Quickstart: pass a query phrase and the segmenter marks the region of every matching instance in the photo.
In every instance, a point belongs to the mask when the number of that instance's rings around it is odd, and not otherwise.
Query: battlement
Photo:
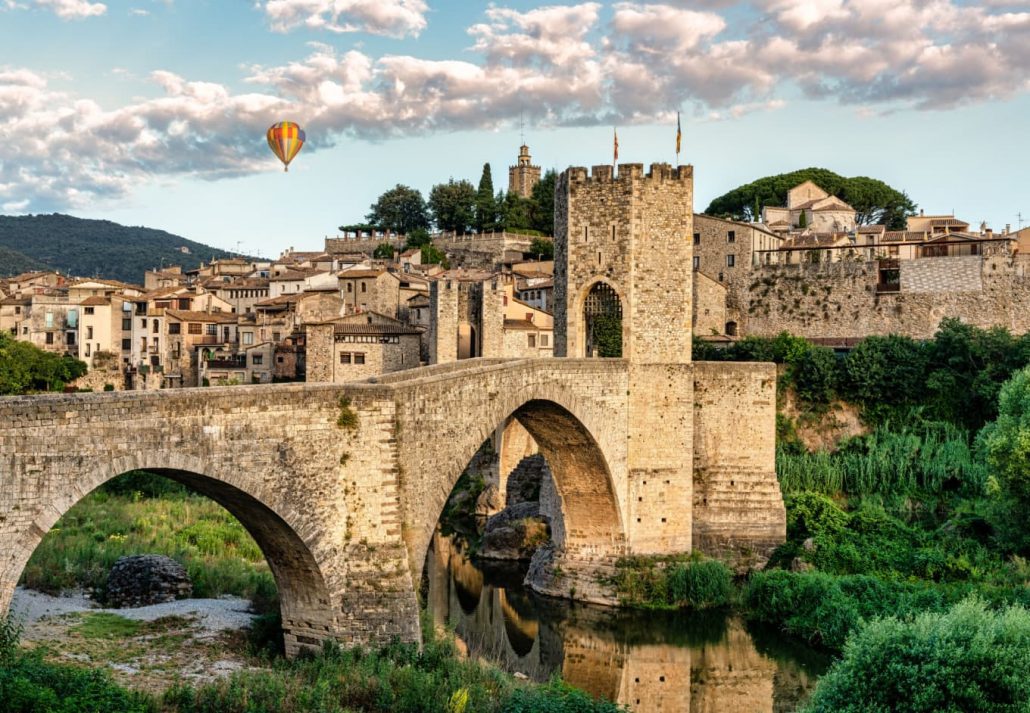
[[[618,171],[616,175],[614,166],[609,164],[593,166],[589,171],[584,167],[569,167],[559,179],[570,184],[613,183],[632,183],[637,181],[688,182],[693,179],[693,165],[683,165],[674,167],[666,163],[652,163],[647,173],[644,173],[644,164],[636,163],[627,163],[618,165]]]

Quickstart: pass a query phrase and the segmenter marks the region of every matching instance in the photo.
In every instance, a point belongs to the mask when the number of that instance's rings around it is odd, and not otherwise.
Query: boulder
[[[489,484],[480,494],[477,499],[475,507],[475,514],[477,519],[481,518],[484,520],[497,513],[504,507],[504,503],[500,491],[497,486],[493,484]]]
[[[146,606],[190,597],[192,593],[192,583],[184,566],[171,558],[159,555],[136,555],[119,558],[112,567],[107,580],[106,599],[108,606],[119,608]]]
[[[477,553],[480,558],[503,560],[529,560],[538,547],[550,539],[550,531],[548,519],[539,513],[539,502],[525,502],[507,508],[487,520],[480,548]]]

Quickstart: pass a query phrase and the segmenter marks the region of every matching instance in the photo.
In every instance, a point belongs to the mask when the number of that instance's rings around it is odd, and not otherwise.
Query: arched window
[[[598,282],[593,285],[584,302],[584,318],[586,345],[585,355],[589,357],[609,357],[620,358],[622,354],[622,310],[620,297],[611,286],[603,282]]]

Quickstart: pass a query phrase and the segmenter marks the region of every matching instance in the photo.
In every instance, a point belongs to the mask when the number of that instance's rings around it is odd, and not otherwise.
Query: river
[[[676,712],[734,713],[780,713],[794,710],[809,694],[818,676],[825,671],[831,659],[769,630],[751,625],[726,612],[689,613],[616,610],[538,597],[522,585],[526,565],[497,565],[471,561],[449,538],[437,535],[428,554],[423,596],[436,624],[451,628],[473,656],[483,656],[509,672],[522,674],[535,681],[546,681],[555,674],[579,688],[628,706],[634,713]]]

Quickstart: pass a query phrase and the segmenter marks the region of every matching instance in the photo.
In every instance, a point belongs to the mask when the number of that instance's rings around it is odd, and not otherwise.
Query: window
[[[123,339],[121,343],[121,347],[123,351],[127,351],[131,350],[131,339]]]
[[[531,349],[536,347],[536,334],[530,333],[528,336],[528,345]]]
[[[735,243],[735,230],[731,230],[727,232],[727,242],[730,243]]]
[[[728,254],[726,257],[726,263],[727,267],[735,267],[735,254]]]
[[[692,258],[693,262],[693,270],[698,272],[700,264],[700,260],[699,256],[695,256]]]
[[[54,323],[54,317],[52,312],[45,312],[45,328],[52,328]],[[47,343],[52,343],[51,341]]]
[[[344,352],[340,352],[340,364],[348,364],[352,363],[351,354]]]
[[[20,315],[21,313],[21,306],[15,306],[15,313],[16,315]]]
[[[242,343],[245,345],[252,345],[254,342],[254,337],[253,333],[249,332],[243,332],[242,335]]]
[[[152,332],[154,333],[158,333],[160,324],[158,320],[154,319],[153,321],[152,319]]]
[[[277,343],[280,341],[281,333],[279,332],[275,332],[275,330],[272,334],[272,341]]]
[[[349,282],[347,284],[347,292],[349,293],[353,291],[353,284]]]
[[[143,317],[140,321],[141,325],[141,328],[145,329],[147,326],[147,319]]]
[[[354,353],[353,355],[355,364],[365,364],[365,353]]]
[[[131,331],[131,318],[126,318],[122,320],[122,331]]]
[[[86,338],[88,339],[92,339],[93,337],[93,331],[94,331],[92,326],[87,326],[87,330]]]
[[[693,237],[693,245],[698,246],[701,244],[701,233],[699,232],[694,232]]]
[[[363,282],[361,284],[361,292],[367,292],[367,283]]]
[[[540,334],[540,346],[545,347],[549,346],[549,335],[545,334]]]
[[[95,311],[95,308],[91,306],[88,306],[84,308],[84,314],[87,315],[94,315]]]
[[[263,354],[251,354],[251,361],[253,366],[258,366],[263,364]]]
[[[188,323],[188,334],[195,335],[199,335],[203,333],[203,326],[199,323]]]
[[[68,332],[66,336],[66,342],[68,346],[74,346],[76,343],[76,332]]]
[[[178,304],[178,309],[183,310],[190,310],[190,299],[186,298],[177,300]]]
[[[85,345],[84,355],[88,357],[89,356],[91,355],[90,346],[91,345],[87,342]]]
[[[171,335],[177,335],[181,334],[181,324],[176,322],[168,323],[168,333]]]
[[[284,359],[282,356],[278,356],[276,360],[278,364],[280,364],[284,363]]]
[[[53,337],[53,333],[51,332],[47,332],[45,336],[45,343],[48,345],[52,345],[54,342]]]
[[[218,333],[216,324],[211,323],[206,325],[206,335],[216,337]]]

